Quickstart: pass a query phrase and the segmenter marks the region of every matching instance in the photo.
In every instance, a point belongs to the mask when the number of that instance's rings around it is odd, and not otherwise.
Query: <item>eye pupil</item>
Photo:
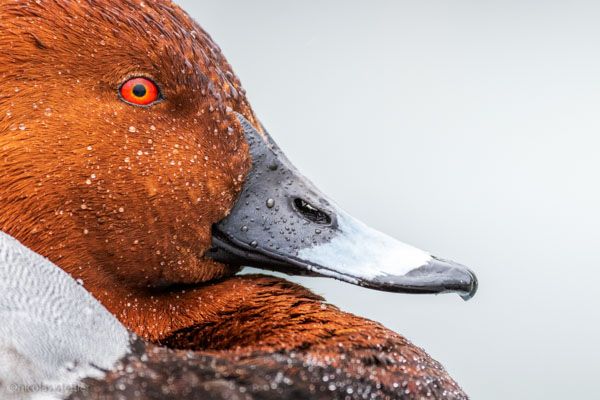
[[[132,92],[136,97],[143,97],[146,95],[147,91],[146,87],[142,84],[138,84],[133,87]]]

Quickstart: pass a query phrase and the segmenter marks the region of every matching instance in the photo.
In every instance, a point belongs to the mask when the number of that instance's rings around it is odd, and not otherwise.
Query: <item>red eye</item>
[[[139,77],[140,78],[134,78],[127,81],[121,86],[120,93],[123,99],[130,104],[145,106],[150,105],[160,99],[160,93],[158,88],[155,83],[148,79]]]

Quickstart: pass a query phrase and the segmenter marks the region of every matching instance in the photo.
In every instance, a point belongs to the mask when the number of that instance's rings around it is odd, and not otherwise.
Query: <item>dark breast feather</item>
[[[339,353],[326,356],[304,351],[279,352],[273,353],[259,351],[241,355],[235,351],[200,352],[173,350],[146,343],[138,339],[133,344],[133,351],[129,356],[120,361],[119,365],[102,380],[88,379],[84,382],[86,388],[69,396],[70,400],[98,399],[152,399],[244,400],[371,399],[439,399],[460,400],[469,399],[466,395],[437,362],[433,360],[421,349],[412,345],[396,346],[392,343],[382,348],[340,348]]]

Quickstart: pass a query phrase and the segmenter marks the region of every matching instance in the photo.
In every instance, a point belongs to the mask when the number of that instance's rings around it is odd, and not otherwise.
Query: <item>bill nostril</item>
[[[293,202],[295,209],[306,219],[312,222],[322,225],[327,225],[331,224],[332,220],[330,216],[326,213],[322,211],[308,202],[300,198],[294,198]]]

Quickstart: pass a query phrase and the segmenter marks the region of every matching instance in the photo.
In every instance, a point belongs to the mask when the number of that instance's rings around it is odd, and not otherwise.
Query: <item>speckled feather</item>
[[[38,385],[54,386],[59,385],[75,385],[85,377],[103,378],[105,370],[110,370],[119,359],[129,353],[130,333],[80,285],[60,269],[41,256],[24,247],[14,239],[0,232],[0,322],[0,399],[29,398],[22,388]]]

